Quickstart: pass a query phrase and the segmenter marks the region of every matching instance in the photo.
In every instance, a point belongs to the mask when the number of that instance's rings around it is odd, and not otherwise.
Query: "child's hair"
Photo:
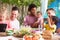
[[[40,13],[42,16],[42,12],[38,11],[37,14]]]
[[[52,16],[52,21],[56,22],[54,23],[57,24],[58,20],[58,18],[56,16]]]
[[[6,18],[7,14],[6,16],[7,11],[5,7],[2,7],[0,10],[0,15],[4,15],[5,20]]]

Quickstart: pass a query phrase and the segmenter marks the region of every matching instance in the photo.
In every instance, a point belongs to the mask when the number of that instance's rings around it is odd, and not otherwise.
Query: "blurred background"
[[[23,22],[24,17],[26,16],[28,12],[28,8],[29,4],[33,3],[37,5],[37,11],[41,11],[43,13],[43,17],[46,18],[47,18],[46,9],[48,8],[52,8],[56,10],[56,16],[60,18],[60,0],[0,0],[0,9],[2,9],[2,7],[6,7],[8,12],[7,15],[9,16],[12,8],[13,6],[17,6],[19,9],[19,14],[18,19],[20,22],[21,25]]]

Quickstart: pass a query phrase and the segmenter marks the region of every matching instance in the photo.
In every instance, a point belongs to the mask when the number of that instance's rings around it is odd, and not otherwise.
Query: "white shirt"
[[[13,29],[19,30],[20,29],[20,25],[18,20],[16,19],[14,20],[10,20],[10,24]]]

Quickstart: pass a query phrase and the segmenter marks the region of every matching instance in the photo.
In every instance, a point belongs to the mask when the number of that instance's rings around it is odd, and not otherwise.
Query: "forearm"
[[[41,20],[41,25],[44,29],[44,20]]]
[[[31,25],[33,28],[38,26],[38,23],[34,23]]]
[[[51,18],[48,18],[48,23],[50,28],[53,28],[51,22]]]

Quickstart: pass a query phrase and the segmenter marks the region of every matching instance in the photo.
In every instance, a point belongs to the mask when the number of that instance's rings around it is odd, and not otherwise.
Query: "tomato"
[[[34,36],[33,35],[32,40],[38,40],[39,39],[38,36]]]
[[[32,37],[31,36],[25,35],[24,39],[27,40],[32,40]]]

